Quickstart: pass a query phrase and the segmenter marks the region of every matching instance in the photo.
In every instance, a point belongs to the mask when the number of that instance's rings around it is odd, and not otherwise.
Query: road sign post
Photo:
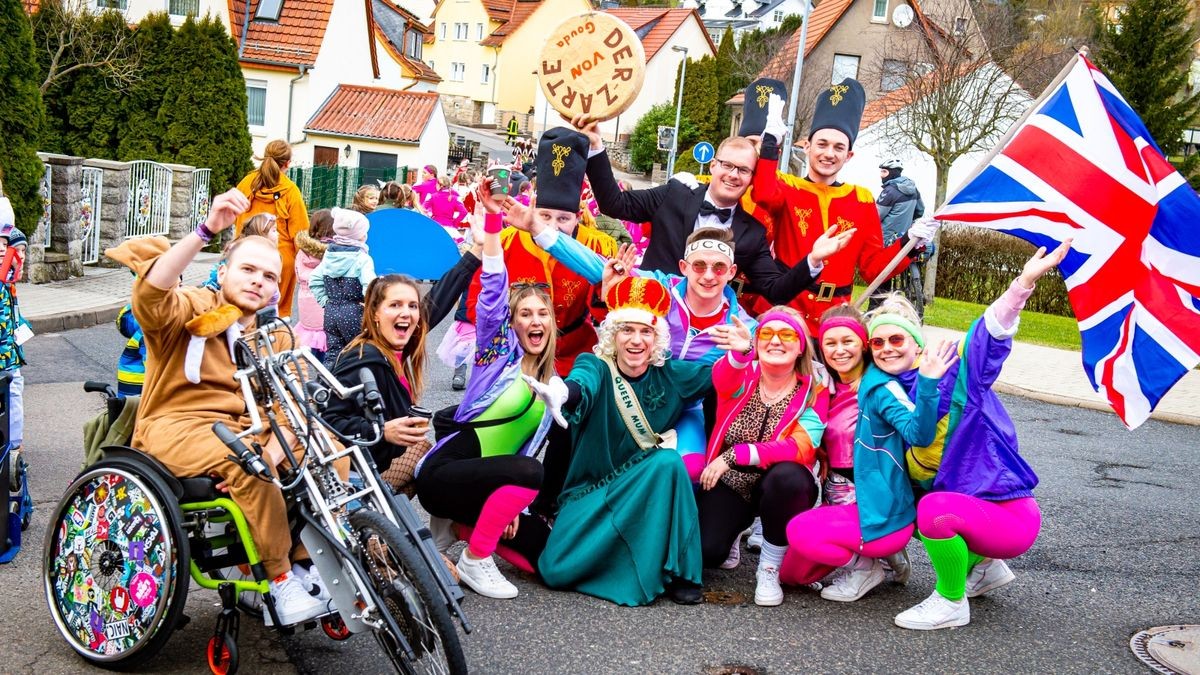
[[[715,150],[712,144],[706,141],[702,141],[694,146],[692,153],[693,157],[701,166],[701,175],[703,175],[705,165],[712,161],[715,155]]]

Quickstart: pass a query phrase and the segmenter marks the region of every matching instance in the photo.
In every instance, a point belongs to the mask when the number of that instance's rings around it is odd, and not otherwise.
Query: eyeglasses
[[[794,343],[800,341],[800,336],[794,329],[790,328],[773,329],[768,327],[760,327],[757,331],[757,339],[763,342],[770,342],[773,338],[777,338],[783,343]]]
[[[686,262],[697,275],[705,275],[710,268],[715,276],[719,276],[724,275],[730,268],[730,264],[723,262],[718,262],[710,264],[704,261]]]
[[[905,344],[907,336],[897,333],[886,338],[886,344],[898,348]],[[884,348],[885,344],[885,338],[879,337],[874,337],[869,340],[870,347],[874,350],[880,350]]]
[[[740,176],[744,177],[748,177],[753,173],[753,169],[737,165],[734,164],[721,159],[714,159],[713,161],[724,170],[728,172],[735,173]]]
[[[518,282],[510,285],[510,291],[521,291],[531,289],[536,289],[545,291],[549,291],[551,287],[548,283],[542,282]]]

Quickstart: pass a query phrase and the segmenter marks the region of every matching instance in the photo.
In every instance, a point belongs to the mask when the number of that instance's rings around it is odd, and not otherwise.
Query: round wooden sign
[[[645,54],[641,41],[630,26],[614,16],[599,12],[591,12],[573,17],[564,22],[549,35],[541,53],[539,79],[543,92],[552,107],[569,120],[580,113],[598,120],[612,119],[630,107],[640,91],[645,77]]]

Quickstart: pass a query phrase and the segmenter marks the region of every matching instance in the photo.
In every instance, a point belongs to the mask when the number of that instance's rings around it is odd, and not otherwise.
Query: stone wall
[[[119,266],[102,254],[104,250],[118,245],[125,240],[130,209],[130,167],[129,163],[40,153],[43,162],[51,168],[51,241],[43,248],[40,230],[31,237],[25,268],[29,280],[37,284],[83,275],[82,250],[82,222],[83,166],[99,168],[104,171],[103,188],[99,213],[100,245],[101,255],[97,265],[108,267]],[[176,241],[194,229],[192,190],[194,167],[185,165],[167,165],[172,171],[171,201],[168,237]]]

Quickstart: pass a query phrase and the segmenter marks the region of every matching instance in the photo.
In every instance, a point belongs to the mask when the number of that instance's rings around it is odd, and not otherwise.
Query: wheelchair
[[[51,614],[62,637],[87,662],[110,670],[133,670],[150,660],[189,619],[183,614],[190,581],[218,592],[222,606],[206,651],[212,673],[236,673],[239,662],[237,644],[240,615],[263,616],[284,635],[318,626],[335,641],[371,631],[398,673],[467,673],[455,619],[467,634],[472,629],[460,606],[463,594],[450,575],[426,528],[405,496],[396,494],[381,480],[368,448],[382,438],[381,395],[368,370],[358,386],[346,389],[306,348],[292,349],[291,328],[267,309],[259,313],[258,329],[234,343],[238,378],[252,426],[238,434],[217,421],[213,431],[230,450],[229,458],[250,475],[279,485],[288,507],[293,539],[304,542],[337,608],[298,626],[280,626],[263,567],[242,511],[209,477],[175,477],[153,457],[129,447],[107,446],[102,459],[81,471],[56,507],[46,537],[42,579]],[[332,395],[356,401],[372,424],[374,438],[344,437],[320,416]],[[282,442],[286,457],[276,476],[263,460],[256,438],[268,429]],[[105,383],[87,383],[84,390],[106,393],[111,421],[124,403]],[[304,451],[298,459],[284,439],[278,414],[282,413]],[[335,472],[333,461],[349,457],[352,482],[344,482]],[[289,348],[275,351],[284,336]]]

